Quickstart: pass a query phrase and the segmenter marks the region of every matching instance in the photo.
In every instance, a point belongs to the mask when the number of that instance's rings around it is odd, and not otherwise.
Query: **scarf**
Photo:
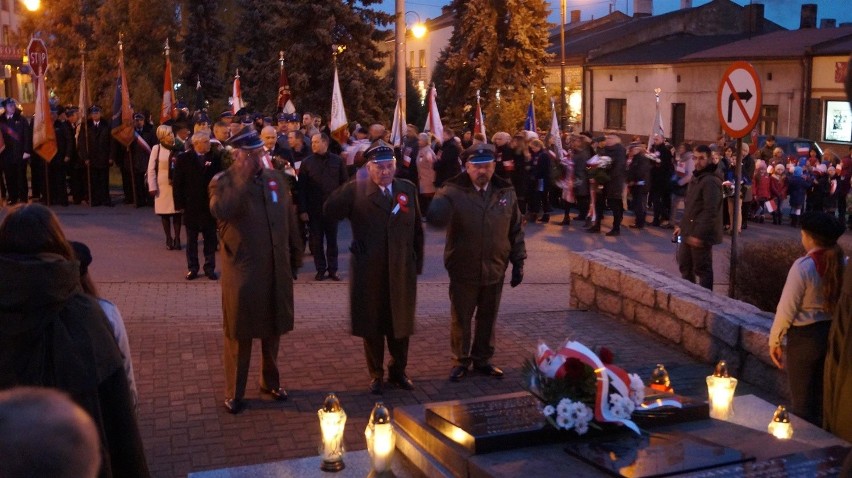
[[[807,256],[811,258],[814,262],[818,273],[821,279],[826,272],[827,266],[825,258],[825,252],[829,249],[823,248],[818,248],[808,253]]]

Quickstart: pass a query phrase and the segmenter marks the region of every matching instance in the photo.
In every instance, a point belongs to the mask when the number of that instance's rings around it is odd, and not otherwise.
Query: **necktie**
[[[486,198],[486,190],[483,188],[482,187],[479,191],[480,195],[483,200]]]
[[[389,190],[390,189],[385,188],[383,191],[383,195],[388,203],[388,204],[392,205],[393,201],[392,196]]]

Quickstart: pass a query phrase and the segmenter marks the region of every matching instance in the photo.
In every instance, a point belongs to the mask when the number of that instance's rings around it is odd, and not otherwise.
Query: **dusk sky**
[[[800,8],[803,3],[816,3],[818,7],[818,22],[824,18],[835,18],[838,24],[845,22],[852,22],[852,11],[849,7],[849,0],[828,0],[803,2],[799,0],[761,0],[753,3],[764,3],[766,17],[775,22],[789,29],[799,28]],[[611,4],[614,10],[620,10],[633,15],[633,0],[567,0],[567,10],[581,9],[581,20],[601,17],[607,14]],[[437,0],[411,0],[406,2],[406,10],[417,12],[424,20],[440,15],[441,7],[450,2]],[[680,0],[653,0],[654,15],[664,13],[680,8]],[[393,13],[395,4],[394,0],[382,0],[381,9]],[[559,20],[559,3],[552,2],[555,7],[550,17],[551,22],[558,24]],[[693,0],[693,7],[708,3],[710,0]],[[414,15],[407,15],[408,23],[414,22]],[[750,2],[741,0],[733,0],[737,3],[746,4]]]

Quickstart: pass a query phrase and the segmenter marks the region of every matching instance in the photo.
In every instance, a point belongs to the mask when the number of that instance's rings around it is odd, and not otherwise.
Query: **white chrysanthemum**
[[[585,422],[577,422],[574,427],[574,431],[579,435],[581,435],[585,434],[588,430],[589,426],[588,425],[588,421],[583,421]]]
[[[634,405],[632,400],[626,398],[619,394],[615,393],[610,395],[610,403],[611,405],[610,410],[617,418],[626,419],[630,418]]]
[[[642,405],[645,397],[645,387],[643,382],[641,378],[636,374],[629,374],[630,382],[630,397],[636,406]]]
[[[567,413],[566,415],[557,415],[556,422],[559,427],[566,430],[570,430],[575,424],[574,420]]]
[[[556,408],[557,414],[561,416],[570,414],[572,405],[573,403],[570,399],[564,398],[558,404]]]
[[[571,414],[572,418],[576,421],[587,421],[591,418],[592,414],[591,410],[588,406],[581,402],[574,402],[571,407]]]
[[[551,405],[546,405],[543,410],[543,414],[546,416],[552,416],[555,412],[556,414],[556,409]]]

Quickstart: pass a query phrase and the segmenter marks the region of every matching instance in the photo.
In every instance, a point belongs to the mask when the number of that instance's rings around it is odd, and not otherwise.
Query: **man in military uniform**
[[[493,145],[481,144],[469,149],[465,172],[447,180],[444,186],[436,193],[427,215],[429,223],[438,227],[447,227],[444,263],[450,278],[449,294],[451,303],[451,345],[455,366],[451,369],[450,380],[459,381],[466,375],[471,365],[478,372],[498,378],[504,373],[490,362],[495,349],[495,322],[499,307],[505,273],[509,263],[513,265],[510,285],[514,287],[521,283],[526,252],[520,212],[516,195],[511,183],[495,175],[495,150]],[[475,329],[472,334],[472,320],[476,313]]]
[[[224,405],[229,413],[238,414],[244,407],[243,400],[251,357],[252,339],[261,339],[261,370],[260,391],[278,401],[285,401],[289,395],[281,386],[277,364],[280,336],[292,330],[294,321],[293,278],[291,271],[297,269],[301,262],[301,246],[287,183],[283,172],[262,167],[260,161],[262,143],[253,126],[249,125],[236,134],[230,141],[235,157],[233,166],[215,177],[209,185],[210,211],[218,221],[222,243],[222,295],[224,326],[224,363],[226,388]]]
[[[95,104],[89,108],[90,118],[87,123],[85,130],[86,134],[78,135],[78,151],[86,166],[90,168],[91,181],[90,202],[92,206],[113,206],[109,193],[109,167],[114,164],[110,156],[112,139],[110,126],[101,116],[101,108]]]
[[[0,154],[0,159],[8,189],[8,206],[20,202],[27,203],[29,194],[26,172],[27,163],[30,158],[31,148],[31,129],[29,123],[22,115],[14,98],[9,98],[0,104],[6,109],[0,117],[0,126],[5,147]]]
[[[369,389],[374,395],[383,393],[384,367],[384,346],[385,340],[391,357],[388,367],[388,384],[406,390],[414,390],[414,385],[406,374],[409,338],[413,334],[416,299],[416,277],[422,270],[424,241],[416,187],[409,181],[394,178],[396,166],[392,148],[382,141],[366,152],[368,177],[348,182],[334,192],[325,203],[325,216],[332,220],[350,219],[354,241],[349,248],[352,253],[350,268],[350,310],[353,335],[363,338],[365,355],[371,379]]]

